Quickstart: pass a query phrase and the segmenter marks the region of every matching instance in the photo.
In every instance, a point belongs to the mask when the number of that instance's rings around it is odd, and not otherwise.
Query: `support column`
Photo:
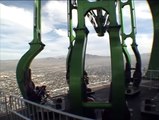
[[[153,30],[154,28],[153,32],[154,30],[153,42],[152,49],[151,53],[150,60],[148,68],[148,70],[159,70],[159,61],[158,63],[159,59],[159,1],[157,0],[147,0],[148,4],[149,4],[152,15],[153,23]]]
[[[86,28],[80,29],[78,28],[74,31],[76,32],[76,36],[75,43],[72,49],[72,55],[70,61],[70,70],[69,91],[70,101],[71,111],[76,114],[81,115],[83,115],[83,108],[82,103],[84,99],[84,95],[85,96],[83,76],[84,66],[86,47],[87,38],[88,30]]]
[[[124,63],[123,58],[122,49],[119,36],[119,26],[117,25],[115,26],[111,26],[111,28],[109,28],[110,42],[111,56],[111,60],[112,78],[112,93],[111,97],[112,108],[113,120],[124,120],[125,104],[125,90],[124,73]]]

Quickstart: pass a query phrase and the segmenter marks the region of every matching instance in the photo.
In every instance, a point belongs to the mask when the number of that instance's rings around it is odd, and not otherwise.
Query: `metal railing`
[[[58,110],[50,106],[47,106],[35,103],[19,97],[11,95],[12,96],[6,96],[4,92],[0,91],[0,120],[2,119],[3,120],[94,120],[92,119],[79,116],[69,113]],[[147,81],[143,83],[148,87],[153,88],[151,87],[159,89],[159,70],[149,70],[145,72],[144,80],[145,78],[146,80]]]
[[[152,80],[159,80],[159,70],[148,70],[143,73],[145,74],[144,77],[149,79]]]
[[[65,112],[61,111],[51,107],[49,107],[35,103],[19,97],[15,96],[10,96],[9,99],[9,103],[7,107],[8,112],[9,120],[94,120],[92,119],[91,119],[79,116]]]
[[[159,70],[148,70],[144,72],[143,80],[145,80],[147,81],[143,84],[148,87],[153,88],[159,89]]]
[[[7,101],[5,93],[2,91],[0,91],[0,116],[7,113]]]

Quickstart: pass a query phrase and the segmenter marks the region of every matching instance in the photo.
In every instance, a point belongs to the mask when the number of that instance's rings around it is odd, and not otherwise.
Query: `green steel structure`
[[[158,47],[159,43],[159,21],[158,23],[159,19],[159,1],[157,0],[147,0],[148,3],[151,11],[153,24],[153,44],[151,54],[149,65],[148,69],[151,70],[159,70],[159,62],[158,64],[159,56],[158,58],[159,54],[159,45]]]
[[[76,9],[78,14],[77,13],[78,19],[78,24],[76,28],[74,29],[75,33],[74,43],[72,49],[72,51],[69,57],[70,61],[69,62],[69,67],[68,65],[69,71],[68,75],[69,81],[69,94],[70,98],[71,110],[73,113],[81,115],[85,115],[89,113],[90,109],[107,109],[112,110],[113,115],[113,119],[124,119],[124,112],[126,107],[124,89],[125,91],[124,82],[124,63],[122,51],[122,47],[120,42],[120,38],[119,34],[120,26],[117,22],[116,9],[116,1],[114,0],[102,0],[104,1],[99,0],[94,2],[90,2],[87,0],[81,0],[73,1],[73,0],[68,3],[70,7],[68,11],[71,11],[69,12],[70,18],[69,16],[70,19],[72,15],[71,10]],[[85,24],[85,17],[89,17],[91,22],[93,25],[98,36],[104,36],[104,33],[107,32],[109,33],[110,43],[111,54],[112,74],[112,79],[111,98],[111,102],[109,103],[93,102],[85,102],[87,98],[86,91],[84,85],[83,75],[85,68],[84,69],[85,64],[85,60],[87,41],[87,37],[89,32]],[[71,19],[70,22],[70,33],[72,32],[71,23]],[[72,41],[72,34],[70,34],[70,41]],[[118,62],[116,62],[116,58],[118,58]],[[87,113],[84,111],[88,109]]]
[[[66,69],[67,71],[66,76],[69,86],[69,92],[68,94],[70,106],[70,112],[80,115],[94,118],[94,110],[99,109],[103,109],[106,111],[110,111],[108,115],[113,120],[129,120],[128,116],[129,112],[126,104],[125,95],[125,86],[126,88],[125,81],[127,83],[127,75],[129,80],[131,77],[131,59],[125,43],[125,40],[130,37],[132,40],[132,48],[136,57],[136,65],[134,75],[134,79],[136,74],[140,74],[136,77],[140,78],[138,80],[137,86],[139,86],[141,74],[141,60],[139,52],[137,48],[136,40],[135,35],[136,31],[134,11],[134,5],[132,4],[133,0],[128,0],[123,2],[123,0],[93,0],[95,1],[87,0],[67,0],[68,10],[68,29],[70,45],[66,62]],[[109,35],[110,48],[111,56],[111,62],[112,82],[110,88],[110,97],[108,102],[102,102],[90,101],[89,102],[84,79],[85,63],[85,59],[87,43],[87,39],[89,32],[86,26],[85,21],[85,17],[88,17],[94,28],[96,32],[99,37],[103,37],[107,31]],[[27,89],[28,84],[33,84],[31,77],[31,72],[30,65],[32,61],[43,49],[45,45],[41,41],[41,0],[35,0],[34,28],[34,37],[30,43],[30,49],[23,55],[18,64],[16,74],[17,80],[21,93],[24,98],[29,99],[27,95]],[[147,0],[150,7],[152,13],[154,32],[153,44],[151,57],[149,65],[149,69],[159,70],[159,64],[157,63],[159,54],[158,50],[159,50],[158,44],[159,40],[159,21],[159,0]],[[123,7],[127,5],[130,7],[131,25],[132,30],[130,34],[126,34],[124,31],[123,13]],[[73,28],[72,22],[73,10],[76,10],[77,12],[78,23],[76,28]],[[117,4],[119,7],[119,16],[117,16]],[[124,67],[125,62],[124,57],[126,58],[126,67]],[[117,20],[120,16],[120,23],[118,23]],[[118,62],[115,60],[118,59]]]
[[[135,35],[136,33],[136,29],[135,14],[134,1],[130,0],[128,0],[125,2],[119,1],[120,15],[121,29],[122,45],[124,55],[126,60],[125,71],[125,81],[127,89],[129,90],[129,83],[132,82],[133,84],[133,88],[137,89],[138,87],[139,89],[139,83],[140,85],[142,75],[141,72],[141,59],[140,54],[137,47],[136,39]],[[131,66],[131,58],[127,49],[127,44],[126,46],[125,41],[129,38],[133,39],[132,40],[132,44],[131,46],[136,58],[136,65],[134,69]],[[130,33],[126,34],[126,32],[124,28],[126,28],[126,26],[124,22],[124,18],[123,14],[124,10],[124,7],[128,7],[130,12],[130,21],[131,25],[130,23],[131,28],[129,29],[131,29]],[[131,70],[134,70],[133,76],[131,79],[131,72],[132,74]]]
[[[39,0],[35,0],[34,21],[34,28],[33,26],[34,31],[33,36],[34,34],[33,39],[29,44],[30,44],[30,48],[22,57],[19,61],[18,65],[17,66],[16,74],[17,80],[21,93],[24,98],[28,99],[28,96],[26,95],[27,87],[26,89],[27,84],[32,84],[31,76],[31,72],[30,65],[32,61],[43,49],[45,45],[41,42],[41,1]]]

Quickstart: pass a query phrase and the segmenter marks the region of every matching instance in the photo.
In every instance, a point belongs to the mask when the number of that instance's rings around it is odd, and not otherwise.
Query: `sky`
[[[0,60],[6,60],[21,59],[22,55],[26,53],[30,46],[27,44],[33,40],[33,13],[34,4],[33,0],[0,0]],[[66,56],[68,51],[69,43],[68,32],[67,27],[67,2],[62,0],[43,0],[42,3],[42,29],[41,27],[42,35],[42,41],[45,45],[44,50],[39,54],[38,54],[36,58],[55,57],[59,57]],[[140,53],[150,53],[151,51],[153,34],[152,33],[152,19],[149,8],[145,0],[136,0],[135,3],[137,33],[136,35],[136,39]],[[86,25],[90,32],[88,36],[87,53],[90,54],[108,56],[110,54],[109,38],[107,32],[104,37],[98,37],[94,31],[91,23],[86,18]],[[129,16],[127,8],[125,8],[124,19],[125,17],[125,29],[127,33],[130,31],[129,27]],[[127,39],[126,42],[131,55],[132,51],[130,45],[133,40]],[[74,22],[73,24],[75,28],[77,24],[77,19],[75,15],[73,18]]]

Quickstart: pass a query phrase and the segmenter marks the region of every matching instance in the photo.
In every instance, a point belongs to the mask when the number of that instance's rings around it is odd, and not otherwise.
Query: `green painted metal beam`
[[[120,15],[121,26],[121,31],[122,43],[124,52],[127,62],[131,64],[131,59],[129,54],[126,48],[125,41],[129,38],[133,39],[132,40],[132,45],[131,45],[135,55],[137,63],[139,63],[140,64],[140,68],[141,68],[141,59],[139,51],[137,47],[136,38],[136,34],[137,32],[136,27],[135,12],[134,0],[127,0],[127,2],[122,2],[121,0],[119,1]],[[123,29],[126,27],[124,21],[123,10],[122,10],[125,6],[129,6],[130,10],[129,8],[130,12],[130,16],[131,24],[130,23],[131,28],[131,32],[128,34],[125,33],[127,32]]]
[[[29,72],[28,72],[30,69],[30,65],[32,61],[35,57],[36,56],[42,51],[45,45],[41,42],[41,1],[39,0],[35,0],[34,3],[35,7],[34,20],[34,31],[33,35],[34,33],[33,39],[30,44],[30,48],[21,58],[18,63],[16,71],[16,76],[18,85],[22,95],[24,98],[28,99],[26,93],[26,85],[28,80],[31,80],[31,76]]]
[[[70,72],[70,60],[72,53],[73,46],[73,42],[75,38],[73,35],[73,31],[72,20],[72,10],[74,9],[72,4],[71,1],[72,0],[68,0],[67,3],[67,18],[68,22],[67,20],[68,24],[68,30],[69,44],[68,51],[66,59],[66,79],[68,84],[69,82],[69,77],[70,75],[69,76]]]
[[[128,0],[127,3],[124,3],[120,0],[118,1],[119,5],[119,13],[120,17],[121,31],[122,45],[124,56],[125,54],[126,61],[129,65],[131,68],[131,59],[129,53],[127,49],[127,46],[125,42],[126,40],[129,36],[130,35],[126,35],[125,31],[124,27],[125,28],[124,18],[123,13],[124,10],[123,9],[127,4],[128,6]]]
[[[111,109],[112,107],[113,106],[109,103],[106,103],[102,102],[104,103],[100,102],[84,102],[83,105],[84,107],[89,108],[102,109],[106,109],[104,108]]]
[[[72,112],[75,112],[73,113],[81,115],[85,114],[81,112],[83,112],[82,102],[85,98],[84,97],[84,84],[85,84],[83,80],[82,81],[84,69],[85,51],[86,47],[87,35],[88,33],[85,31],[88,29],[84,28],[76,28],[76,36],[75,43],[73,48],[71,57],[70,62],[70,72],[69,87],[70,101]]]
[[[149,4],[152,15],[153,25],[153,42],[152,49],[151,53],[150,60],[148,68],[148,70],[159,70],[159,61],[158,63],[159,59],[159,1],[157,0],[147,0],[148,4]]]
[[[124,115],[125,99],[125,84],[124,79],[125,81],[124,74],[124,64],[122,52],[122,49],[119,36],[119,25],[118,27],[116,23],[116,25],[112,26],[113,27],[109,29],[110,41],[111,60],[112,82],[112,93],[111,99],[112,109],[113,113],[112,113],[114,118],[112,119],[115,120],[120,120],[124,119]],[[115,60],[118,59],[118,62]]]
[[[121,31],[122,45],[123,51],[126,61],[125,75],[126,77],[126,87],[128,87],[128,85],[131,80],[131,58],[127,49],[127,44],[126,46],[125,41],[129,38],[133,39],[132,40],[132,42],[131,47],[135,55],[136,61],[136,65],[135,70],[133,74],[133,81],[134,87],[139,87],[139,85],[141,81],[141,75],[142,77],[141,70],[141,65],[142,67],[141,61],[141,57],[137,46],[136,39],[136,35],[137,31],[136,28],[135,11],[134,1],[132,0],[128,0],[125,2],[124,2],[121,0],[119,1],[117,2],[119,2],[120,14],[120,21],[122,28],[121,26]],[[130,23],[131,29],[130,33],[126,34],[126,32],[124,28],[126,27],[126,26],[124,22],[123,10],[125,6],[129,6],[130,16]]]
[[[103,104],[104,103],[98,104],[95,101],[94,105],[93,103],[84,103],[82,102],[86,100],[86,92],[83,79],[83,74],[85,63],[85,59],[87,40],[88,31],[85,25],[85,17],[89,11],[98,9],[106,11],[109,15],[110,24],[108,28],[108,32],[110,37],[110,46],[111,56],[112,78],[112,84],[111,103],[108,105],[104,104],[104,106],[112,109],[113,113],[113,120],[123,120],[124,118],[125,100],[125,96],[124,92],[125,88],[124,84],[124,62],[123,57],[122,48],[119,35],[120,26],[117,24],[116,11],[116,0],[101,0],[93,2],[89,2],[88,0],[77,0],[78,25],[75,31],[76,34],[75,41],[74,45],[72,49],[72,54],[70,60],[69,88],[70,104],[72,111],[76,114],[80,115],[84,115],[83,111],[84,111],[85,107],[95,107],[100,108]],[[102,35],[103,30],[99,30],[99,31]],[[102,28],[100,25],[102,25],[100,23],[99,27]],[[118,62],[116,61],[118,58]]]

